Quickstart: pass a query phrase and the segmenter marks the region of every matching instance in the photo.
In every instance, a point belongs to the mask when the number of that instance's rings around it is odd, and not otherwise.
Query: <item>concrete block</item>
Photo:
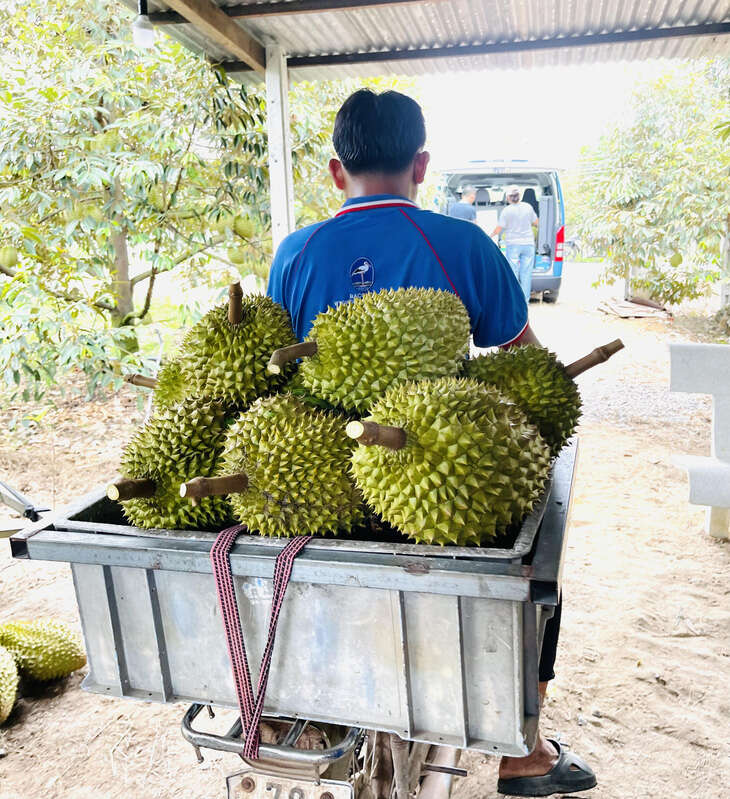
[[[730,540],[730,509],[726,508],[717,508],[709,507],[707,511],[705,529],[710,536],[723,540]]]
[[[672,343],[670,347],[670,360],[671,366],[670,391],[730,396],[730,345],[685,343]]]
[[[711,457],[693,456],[681,456],[676,459],[676,463],[688,471],[690,491],[689,502],[693,504],[730,508],[730,464]]]
[[[722,395],[716,394],[713,399],[712,446],[711,453],[714,457],[726,462],[730,462],[730,394]]]

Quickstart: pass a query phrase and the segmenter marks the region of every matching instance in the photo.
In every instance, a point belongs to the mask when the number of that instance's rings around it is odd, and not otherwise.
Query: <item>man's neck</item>
[[[396,195],[415,201],[417,190],[409,179],[404,179],[402,175],[394,176],[370,175],[366,176],[349,176],[345,188],[345,195],[347,199],[366,196],[381,195]]]

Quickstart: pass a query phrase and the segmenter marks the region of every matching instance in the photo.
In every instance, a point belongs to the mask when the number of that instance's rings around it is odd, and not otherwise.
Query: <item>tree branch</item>
[[[151,269],[130,278],[130,282],[132,286],[145,280],[149,279],[154,275],[160,274],[171,270],[188,260],[190,258],[204,251],[225,241],[225,236],[218,236],[209,242],[203,244],[199,247],[185,253],[181,256],[173,260],[170,265],[163,269]]]
[[[112,312],[116,310],[115,306],[102,300],[96,300],[90,302],[80,295],[53,290],[42,284],[39,284],[44,291],[52,296],[65,301],[74,303],[80,301],[86,301],[92,306],[102,310]],[[15,278],[19,275],[17,271],[0,265],[0,273],[5,275],[10,278]]]

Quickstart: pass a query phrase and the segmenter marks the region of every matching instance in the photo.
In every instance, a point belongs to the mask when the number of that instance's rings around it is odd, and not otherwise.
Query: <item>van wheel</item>
[[[558,299],[559,295],[559,289],[554,291],[545,291],[542,296],[543,302],[550,303],[556,303]]]

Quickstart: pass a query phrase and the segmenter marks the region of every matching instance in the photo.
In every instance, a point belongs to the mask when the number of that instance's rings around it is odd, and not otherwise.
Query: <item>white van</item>
[[[489,236],[497,225],[499,216],[507,202],[505,194],[507,186],[515,183],[522,191],[522,200],[532,205],[539,219],[535,261],[532,280],[532,293],[540,295],[547,302],[555,302],[558,298],[562,277],[565,227],[565,215],[563,197],[557,170],[553,168],[536,165],[527,161],[512,160],[508,161],[472,161],[461,167],[444,170],[441,174],[441,183],[439,189],[439,205],[442,213],[447,213],[449,205],[459,199],[462,187],[470,185],[477,189],[475,205],[477,213],[477,223]]]

